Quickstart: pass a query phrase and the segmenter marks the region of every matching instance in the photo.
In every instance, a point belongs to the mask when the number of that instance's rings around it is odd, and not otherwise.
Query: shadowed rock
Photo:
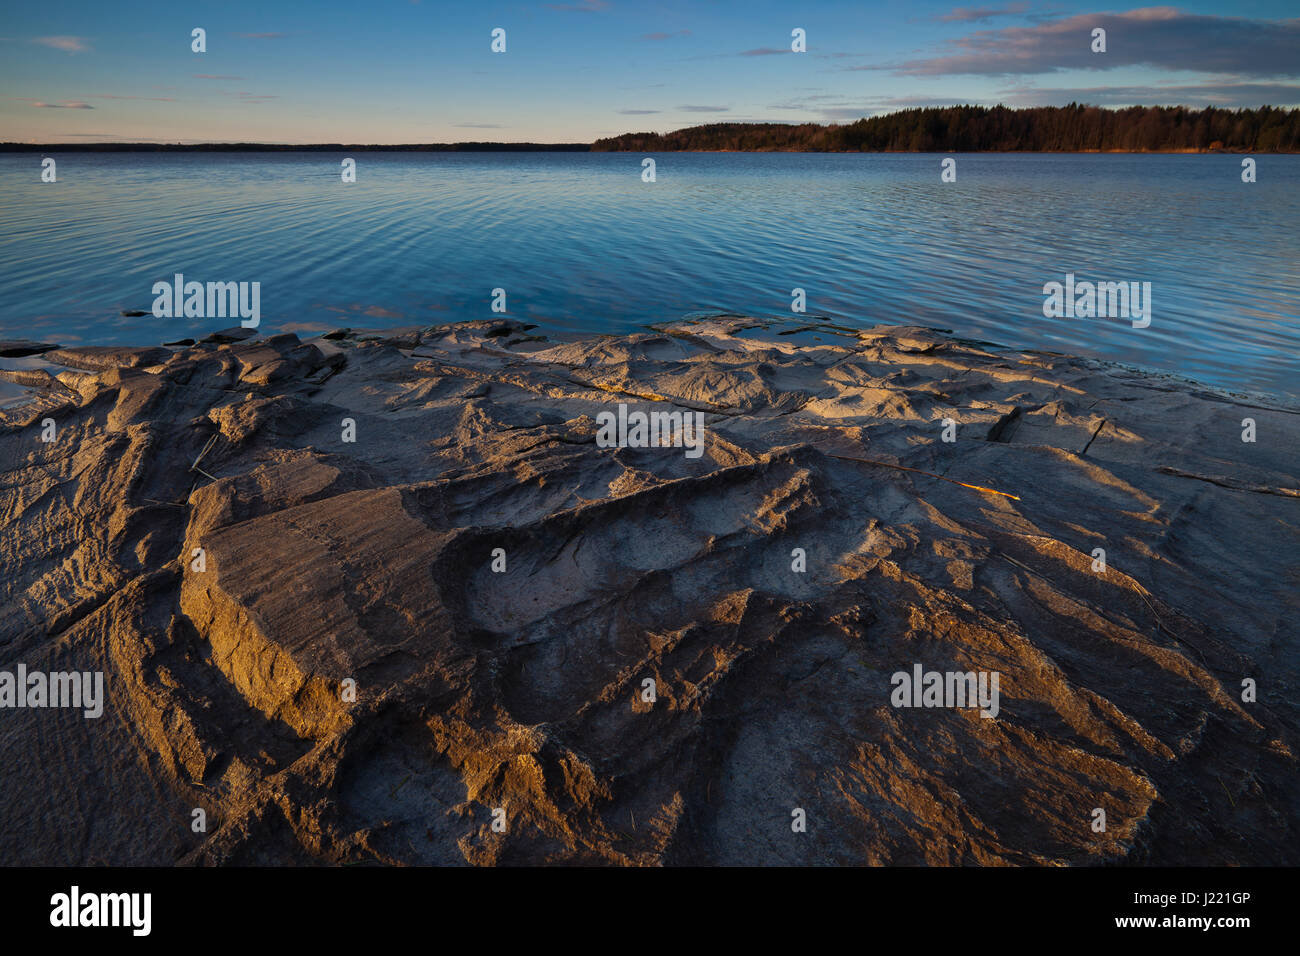
[[[24,340],[0,340],[0,357],[22,357],[40,354],[58,349],[59,345],[33,342]]]

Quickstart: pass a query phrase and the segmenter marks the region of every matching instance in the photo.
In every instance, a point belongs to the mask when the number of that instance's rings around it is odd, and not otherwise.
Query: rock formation
[[[103,671],[107,700],[98,720],[68,709],[0,709],[0,861],[9,864],[1300,864],[1300,682],[1300,413],[1284,406],[1066,356],[1009,350],[921,328],[780,330],[754,321],[718,317],[627,336],[548,338],[503,321],[300,339],[288,334],[170,349],[21,347],[24,366],[0,374],[28,394],[0,411],[0,670]],[[705,452],[695,460],[673,447],[598,447],[597,417],[617,407],[705,413]],[[914,668],[1000,674],[1000,712],[892,706],[891,675]]]

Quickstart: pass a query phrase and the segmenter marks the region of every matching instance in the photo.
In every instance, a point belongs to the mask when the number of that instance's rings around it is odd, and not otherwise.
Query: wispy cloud
[[[661,112],[660,110],[650,109],[622,109],[615,111],[619,114],[624,115],[644,115],[655,114]]]
[[[497,129],[504,128],[501,124],[489,123],[457,123],[452,125],[459,128]]]
[[[84,98],[91,99],[126,100],[158,101],[161,102],[175,102],[175,98],[171,97],[148,97],[129,95],[99,94],[94,94]]]
[[[595,12],[608,9],[611,5],[606,0],[579,0],[575,3],[553,4],[545,4],[549,9],[567,12]]]
[[[1000,104],[1015,107],[1051,106],[1079,103],[1103,107],[1121,107],[1135,105],[1185,106],[1197,109],[1210,106],[1232,109],[1255,108],[1265,104],[1280,106],[1300,106],[1300,84],[1227,82],[1222,84],[1105,86],[1093,87],[1041,88],[1026,84],[1007,87],[986,96],[954,95],[877,96],[868,98],[841,96],[808,96],[772,105],[769,109],[807,112],[824,122],[844,123],[879,114],[914,108],[972,105],[989,106]]]
[[[798,97],[779,104],[773,104],[769,109],[807,112],[813,115],[808,119],[834,123],[850,122],[880,113],[896,111],[902,109],[933,106],[944,107],[971,102],[969,98],[924,96],[873,97],[868,100],[858,96],[848,96],[836,94],[818,94],[802,97]]]
[[[738,54],[740,56],[762,56],[783,54],[791,51],[785,49],[765,47],[743,51]]]
[[[89,104],[82,101],[71,101],[59,103],[49,103],[41,101],[31,101],[31,106],[38,108],[72,109],[91,110],[95,108]]]
[[[88,52],[91,48],[88,39],[79,36],[61,35],[57,36],[34,37],[32,42],[70,53],[77,53]]]
[[[640,39],[648,41],[661,41],[678,37],[687,37],[691,35],[691,31],[687,29],[683,29],[675,32],[655,32],[642,35]]]
[[[998,17],[1023,14],[1029,8],[1027,3],[1021,2],[998,8],[985,7],[965,8],[956,8],[946,14],[935,16],[934,19],[939,22],[982,22]]]
[[[724,106],[692,105],[683,105],[675,108],[684,112],[703,113],[720,112],[727,112],[731,108]]]
[[[1124,86],[1061,88],[1016,87],[1003,92],[1003,102],[1011,106],[1037,106],[1060,105],[1076,102],[1099,106],[1153,105],[1213,106],[1223,108],[1257,108],[1265,104],[1281,106],[1300,105],[1300,85],[1279,83],[1225,83],[1220,84],[1152,86]]]
[[[850,106],[829,106],[820,108],[821,118],[826,121],[837,123],[850,122],[882,113],[887,113],[905,109],[928,107],[946,107],[966,103],[967,99],[956,97],[945,98],[915,96],[917,97],[887,97],[876,100],[869,104]]]
[[[220,96],[236,98],[238,102],[242,103],[255,104],[279,99],[280,97],[274,94],[262,94],[249,91],[242,91],[234,92],[227,90],[219,91]]]
[[[1186,14],[1171,7],[1152,7],[1121,13],[1086,14],[1030,27],[1017,27],[980,31],[950,42],[953,53],[895,64],[849,68],[855,70],[889,70],[908,75],[1036,75],[1076,69],[1101,70],[1140,65],[1170,70],[1263,77],[1300,77],[1300,19],[1273,21]],[[1091,31],[1099,26],[1107,31],[1108,48],[1105,54],[1093,54],[1090,48]]]
[[[126,135],[116,132],[84,132],[66,131],[58,135],[67,137],[90,138],[102,139],[107,141],[152,143],[153,142],[175,142],[175,138],[149,137],[132,134]]]

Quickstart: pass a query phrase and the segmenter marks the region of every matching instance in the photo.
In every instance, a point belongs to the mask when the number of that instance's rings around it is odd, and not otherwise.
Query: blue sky
[[[984,6],[931,3],[563,0],[552,3],[445,3],[404,0],[185,3],[9,2],[0,20],[0,140],[83,143],[97,140],[406,143],[468,140],[586,142],[600,136],[723,121],[841,122],[911,106],[953,104],[1059,105],[1075,100],[1103,105],[1300,106],[1300,21],[1295,0],[1143,7],[988,1]],[[1094,25],[1107,29],[1107,53],[1089,50]],[[192,28],[207,30],[207,53],[192,53]],[[807,53],[790,52],[793,28],[806,30]],[[506,29],[506,53],[491,53],[491,30]]]

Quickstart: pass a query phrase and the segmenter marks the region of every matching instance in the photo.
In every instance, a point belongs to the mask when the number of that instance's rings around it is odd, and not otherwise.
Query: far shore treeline
[[[723,123],[694,126],[667,133],[629,133],[588,144],[553,144],[473,142],[444,144],[308,144],[220,143],[186,144],[108,142],[48,144],[0,143],[0,152],[138,152],[171,151],[224,152],[303,151],[352,152],[379,151],[439,152],[732,151],[907,152],[1300,152],[1300,110],[1265,106],[1255,109],[1140,107],[1115,110],[1071,103],[1067,106],[1023,108],[963,106],[911,109],[843,124]]]
[[[845,125],[724,123],[692,127],[665,134],[636,133],[595,141],[591,150],[650,152],[691,150],[875,152],[880,151],[917,152],[1035,151],[1052,152],[1123,151],[1189,151],[1300,152],[1300,111],[1266,107],[1238,110],[1208,108],[1198,111],[1180,107],[1134,107],[1116,110],[1073,104],[1065,107],[1018,108],[965,106],[914,109],[863,119]]]

